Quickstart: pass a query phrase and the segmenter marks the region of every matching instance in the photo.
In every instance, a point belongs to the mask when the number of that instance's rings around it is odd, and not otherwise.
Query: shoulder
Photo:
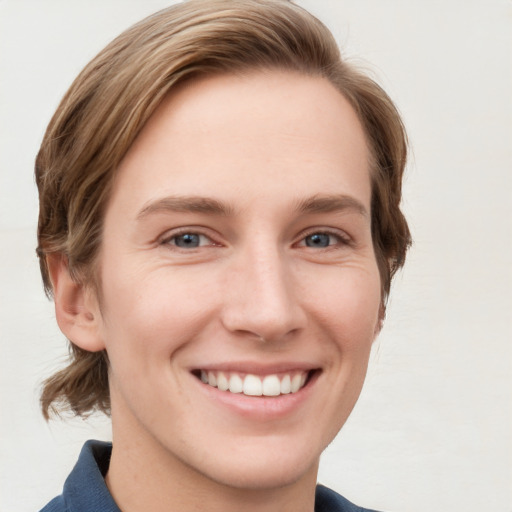
[[[360,507],[352,503],[348,500],[334,491],[322,485],[318,485],[316,489],[315,504],[315,512],[377,512],[377,511]]]
[[[105,512],[120,512],[108,490],[104,480],[104,476],[108,469],[111,451],[111,444],[97,441],[88,441],[83,447],[77,462],[64,484],[63,493],[47,504],[40,512],[80,512],[98,510]]]
[[[63,498],[62,495],[55,498],[47,504],[44,508],[39,511],[41,512],[68,512],[68,508],[66,506]]]

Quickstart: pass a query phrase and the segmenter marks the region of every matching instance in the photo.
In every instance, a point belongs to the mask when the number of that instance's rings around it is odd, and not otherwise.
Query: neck
[[[294,482],[287,482],[283,485],[253,487],[250,483],[235,486],[213,479],[178,459],[148,433],[137,429],[127,428],[123,421],[123,429],[118,429],[113,413],[113,448],[109,469],[105,481],[115,501],[123,512],[142,512],[148,510],[155,512],[195,512],[199,511],[210,512],[283,512],[313,512],[318,465],[318,461]]]

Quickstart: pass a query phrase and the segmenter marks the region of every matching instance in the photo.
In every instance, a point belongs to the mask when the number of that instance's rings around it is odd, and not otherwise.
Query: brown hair
[[[95,261],[101,241],[103,215],[116,169],[137,135],[167,93],[178,83],[197,74],[241,71],[257,68],[279,68],[325,77],[347,98],[357,113],[366,133],[372,158],[372,235],[381,277],[383,306],[389,292],[392,277],[404,261],[410,238],[407,224],[400,210],[401,186],[407,151],[405,132],[398,112],[385,92],[372,80],[343,61],[331,33],[321,22],[301,8],[286,0],[190,0],[160,11],[131,27],[114,40],[89,63],[76,79],[62,100],[47,129],[37,158],[35,171],[40,201],[37,250],[46,293],[53,294],[46,255],[59,253],[66,256],[71,274],[76,281],[95,286],[94,273]],[[76,346],[71,341],[70,364],[45,381],[41,397],[42,412],[47,420],[50,413],[68,409],[77,415],[86,415],[97,409],[109,414],[108,361],[106,352],[91,353]]]

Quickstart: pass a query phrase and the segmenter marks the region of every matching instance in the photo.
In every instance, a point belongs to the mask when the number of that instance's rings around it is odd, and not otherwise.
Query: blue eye
[[[332,235],[325,233],[315,233],[305,237],[304,241],[307,247],[325,248],[330,246],[332,241]]]
[[[194,233],[183,233],[183,234],[175,236],[171,239],[176,246],[182,248],[196,248],[201,245],[201,241],[202,236],[198,234]]]

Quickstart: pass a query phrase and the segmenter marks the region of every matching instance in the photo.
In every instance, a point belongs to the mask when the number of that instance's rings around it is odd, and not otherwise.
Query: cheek
[[[314,313],[320,325],[325,326],[335,337],[345,350],[363,350],[365,345],[370,345],[373,340],[378,329],[381,300],[379,275],[376,264],[363,267],[355,266],[351,268],[335,269],[323,278],[324,285],[316,287],[316,292],[310,295],[309,306]]]
[[[105,280],[104,295],[104,331],[103,335],[109,356],[113,359],[121,360],[126,363],[130,353],[140,359],[151,359],[165,361],[177,350],[200,331],[211,316],[217,296],[211,286],[206,294],[204,288],[204,280],[198,280],[179,272],[170,274],[168,269],[150,272],[135,269],[111,268],[108,280]],[[138,360],[133,358],[134,365]]]

